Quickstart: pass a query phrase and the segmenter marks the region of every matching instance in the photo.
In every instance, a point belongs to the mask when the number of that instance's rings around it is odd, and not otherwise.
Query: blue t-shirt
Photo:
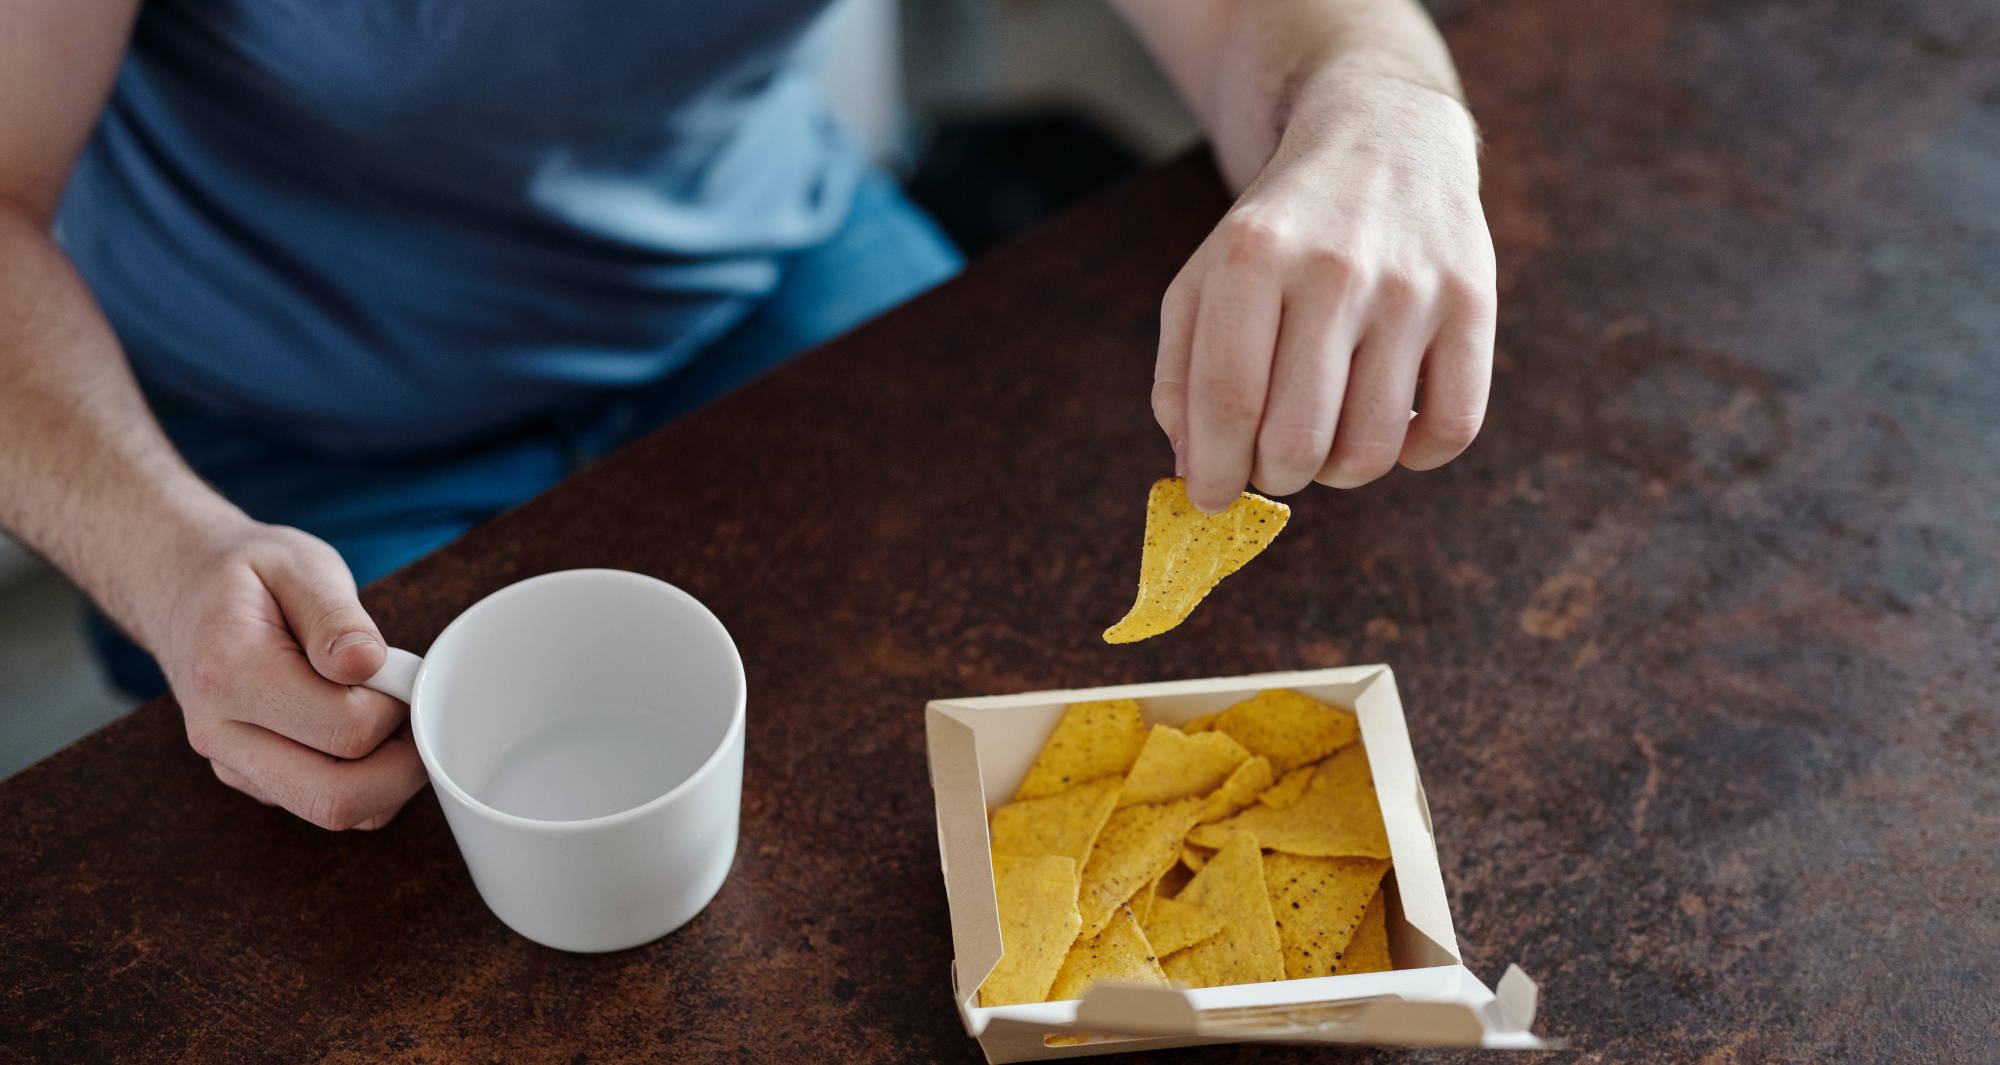
[[[739,320],[776,284],[780,256],[823,239],[841,223],[863,163],[831,119],[815,84],[825,0],[600,0],[582,5],[535,0],[147,0],[112,98],[67,190],[57,230],[152,391],[331,450],[363,454],[456,443],[606,387],[659,381]]]

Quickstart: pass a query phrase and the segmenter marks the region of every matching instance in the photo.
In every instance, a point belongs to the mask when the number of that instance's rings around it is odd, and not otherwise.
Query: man
[[[384,645],[354,588],[558,479],[573,465],[944,277],[956,266],[950,247],[836,131],[811,87],[823,2],[543,4],[540,0],[9,0],[0,17],[0,522],[61,567],[158,663],[184,711],[189,741],[224,783],[332,829],[384,825],[426,781],[397,702],[356,686],[384,661]],[[1419,470],[1446,463],[1472,440],[1484,411],[1494,320],[1493,258],[1477,196],[1476,137],[1443,44],[1414,0],[1122,1],[1118,5],[1199,115],[1238,201],[1164,294],[1153,406],[1197,506],[1216,511],[1249,483],[1273,494],[1365,484],[1400,462]]]

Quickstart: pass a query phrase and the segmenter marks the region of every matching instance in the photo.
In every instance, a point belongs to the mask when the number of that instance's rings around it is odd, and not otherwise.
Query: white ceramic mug
[[[549,573],[500,589],[472,606],[446,627],[423,658],[395,649],[367,686],[409,702],[416,745],[472,877],[484,901],[504,923],[531,940],[564,950],[595,953],[637,946],[677,929],[716,896],[731,866],[737,844],[745,720],[745,679],[738,652],[719,620],[693,597],[669,584],[637,573],[597,569]]]

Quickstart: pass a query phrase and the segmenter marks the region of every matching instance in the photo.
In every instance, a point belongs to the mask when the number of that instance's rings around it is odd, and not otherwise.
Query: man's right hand
[[[360,605],[352,576],[335,549],[300,530],[245,521],[223,536],[207,539],[165,587],[143,635],[160,663],[183,710],[189,742],[226,785],[329,829],[373,829],[386,824],[428,779],[407,727],[407,707],[391,697],[357,685],[381,668],[387,649],[378,629]]]
[[[173,450],[143,400],[116,337],[52,235],[54,217],[71,169],[104,105],[122,61],[139,0],[78,4],[58,0],[14,0],[0,12],[0,176],[0,524],[56,564],[155,654],[183,707],[189,739],[226,784],[332,829],[384,825],[426,781],[399,702],[356,685],[378,669],[386,654],[379,632],[358,603],[351,574],[331,546],[299,531],[253,523],[201,481]]]

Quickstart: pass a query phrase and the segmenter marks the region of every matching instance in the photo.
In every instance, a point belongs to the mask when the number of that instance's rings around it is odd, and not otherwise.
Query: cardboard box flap
[[[987,813],[982,796],[976,788],[937,786],[939,781],[978,781],[980,772],[973,728],[935,707],[926,711],[928,754],[937,814],[940,856],[957,956],[953,964],[954,991],[961,999],[974,993],[1001,959],[1002,944],[998,913],[994,900]]]
[[[1413,972],[1395,992],[1348,999],[1230,1003],[1229,987],[1196,992],[1175,988],[1108,984],[1095,987],[1066,1015],[1051,1016],[1062,1002],[995,1011],[988,1031],[1022,1025],[1025,1033],[1069,1033],[1074,1037],[1193,1041],[1233,1041],[1358,1044],[1421,1047],[1478,1047],[1532,1049],[1546,1046],[1517,1023],[1523,992],[1531,1005],[1535,986],[1518,967],[1510,966],[1505,983],[1512,994],[1505,1004],[1466,969],[1454,966]],[[1033,1011],[1040,1018],[1002,1016]],[[1204,1007],[1197,999],[1216,1001]]]
[[[1379,667],[1352,701],[1375,782],[1396,873],[1400,903],[1405,921],[1449,954],[1453,961],[1460,960],[1424,794],[1391,672],[1387,667]]]
[[[1537,1008],[1538,986],[1518,965],[1510,964],[1495,989],[1495,1000],[1488,1008],[1494,1012],[1491,1022],[1502,1027],[1520,1031],[1531,1030]]]

